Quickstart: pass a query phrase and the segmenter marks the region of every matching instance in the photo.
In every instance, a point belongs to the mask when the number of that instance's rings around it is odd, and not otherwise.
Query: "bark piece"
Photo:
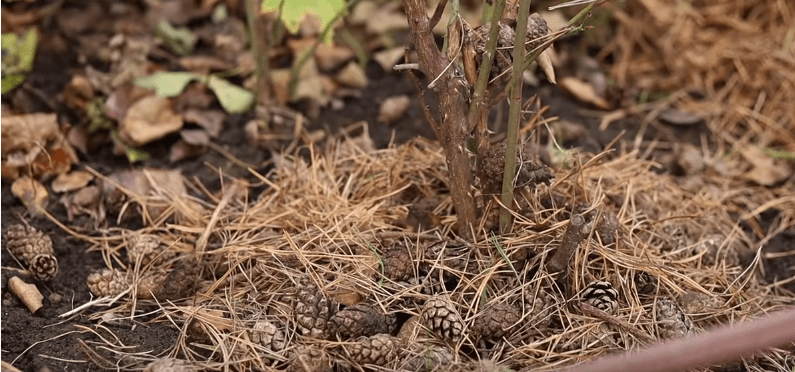
[[[32,314],[42,307],[43,296],[39,291],[35,285],[26,283],[21,279],[15,276],[9,279],[7,284],[12,293],[14,293],[26,306]]]

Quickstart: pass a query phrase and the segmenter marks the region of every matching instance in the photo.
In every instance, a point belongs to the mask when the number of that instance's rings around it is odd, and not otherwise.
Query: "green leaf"
[[[11,75],[2,77],[2,94],[4,94],[11,90],[20,84],[25,80],[25,75],[21,74],[15,74]]]
[[[125,151],[129,162],[132,164],[140,161],[144,161],[150,158],[150,154],[144,151],[128,146]]]
[[[174,97],[180,94],[192,80],[202,80],[203,76],[189,72],[158,72],[149,76],[136,79],[135,84],[142,87],[155,90],[156,94],[163,97]]]
[[[222,107],[229,113],[241,113],[247,111],[251,106],[255,99],[254,94],[245,89],[230,83],[224,79],[214,76],[210,76],[207,85],[216,95]]]
[[[298,32],[301,21],[305,18],[307,14],[311,14],[319,18],[323,30],[338,14],[346,11],[346,3],[342,0],[265,0],[262,6],[262,12],[264,13],[281,11],[280,18],[290,32],[294,34]],[[330,42],[332,38],[333,34],[330,30],[326,35],[323,42]],[[284,2],[283,6],[280,5]]]
[[[155,34],[170,48],[175,52],[181,55],[188,55],[192,52],[197,39],[197,38],[191,31],[186,28],[175,28],[165,21],[161,21],[155,28]]]
[[[31,28],[22,39],[14,33],[6,33],[2,34],[2,93],[6,93],[23,82],[27,73],[32,69],[37,43],[37,32],[35,28]]]

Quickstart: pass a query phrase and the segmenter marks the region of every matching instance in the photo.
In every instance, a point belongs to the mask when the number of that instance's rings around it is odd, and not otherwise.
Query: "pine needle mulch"
[[[113,228],[87,240],[106,257],[107,265],[125,273],[133,288],[84,311],[97,325],[81,347],[95,364],[136,371],[159,358],[177,358],[199,369],[237,371],[260,370],[394,370],[549,369],[581,362],[607,353],[640,348],[660,338],[696,333],[715,325],[747,320],[793,303],[793,295],[780,284],[760,280],[759,247],[765,242],[745,223],[767,208],[795,211],[795,197],[760,187],[729,188],[713,182],[700,193],[687,192],[669,177],[651,172],[652,162],[638,160],[638,153],[608,153],[571,160],[574,167],[555,169],[553,184],[521,188],[513,233],[501,236],[480,231],[474,244],[453,236],[455,220],[447,195],[444,153],[434,144],[420,140],[389,149],[374,150],[366,138],[346,139],[309,149],[309,157],[278,156],[272,173],[257,176],[265,187],[259,195],[252,192],[254,185],[223,177],[224,193],[200,198],[174,196],[162,190],[149,195],[130,195],[126,213],[139,213],[145,227],[137,232]],[[161,321],[180,330],[180,337],[164,356],[120,343],[108,326],[126,318],[143,325]],[[584,215],[591,231],[577,249],[566,285],[561,286],[542,264],[559,246],[573,212]],[[606,298],[583,298],[592,281],[607,281],[616,295],[614,316],[596,317],[582,310],[580,300],[601,301]],[[426,196],[441,196],[433,209],[440,226],[418,233],[403,226],[412,204]],[[129,262],[131,243],[142,234],[154,235],[161,243],[160,260]],[[776,369],[792,361],[785,350],[774,350],[744,363],[752,371]],[[792,215],[780,214],[780,226],[793,226]],[[666,319],[662,306],[669,306],[675,317]],[[192,281],[185,281],[179,273],[193,273]],[[615,221],[612,228],[603,228],[603,221]]]
[[[776,186],[782,183],[792,189],[792,175],[795,170],[795,112],[792,108],[795,93],[795,4],[787,0],[757,1],[732,1],[710,0],[691,2],[672,0],[627,1],[624,7],[615,2],[606,3],[616,24],[615,36],[601,52],[602,59],[611,54],[614,60],[608,71],[620,87],[633,87],[648,94],[668,93],[659,111],[671,106],[704,120],[711,131],[710,141],[718,145],[717,153],[732,161],[714,168],[724,176],[768,186]]]

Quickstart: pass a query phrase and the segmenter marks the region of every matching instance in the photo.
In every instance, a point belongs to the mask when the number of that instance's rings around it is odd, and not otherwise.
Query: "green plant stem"
[[[308,60],[314,56],[314,53],[318,45],[326,38],[328,34],[337,22],[347,11],[349,9],[356,5],[361,0],[349,0],[345,8],[336,13],[334,17],[322,30],[321,33],[313,44],[308,50],[304,51],[299,60],[291,69],[290,74],[290,78],[288,82],[288,96],[292,99],[295,93],[301,70]]]
[[[527,15],[529,11],[530,0],[520,0],[517,21],[517,30],[514,45],[514,55],[512,76],[509,84],[510,90],[510,100],[509,117],[506,141],[505,165],[503,179],[501,200],[503,205],[500,215],[500,229],[503,233],[507,233],[511,220],[510,210],[512,209],[513,199],[514,178],[516,170],[516,149],[518,137],[518,129],[521,116],[522,94],[522,74],[524,70],[525,44],[527,24]]]
[[[589,4],[576,15],[568,21],[567,25],[571,26],[575,24],[581,20],[583,18],[592,10],[596,3],[597,2],[593,2]]]
[[[480,69],[468,115],[468,121],[471,125],[479,120],[481,110],[485,109],[484,102],[485,91],[488,83],[492,65],[496,54],[496,50],[498,39],[498,34],[500,30],[499,24],[506,4],[506,0],[497,0],[494,5],[491,21],[491,27],[485,53],[487,58],[482,58]],[[481,143],[477,143],[480,151]],[[478,142],[484,141],[478,137]],[[480,135],[485,135],[485,133],[477,133]],[[485,129],[479,127],[479,131]]]

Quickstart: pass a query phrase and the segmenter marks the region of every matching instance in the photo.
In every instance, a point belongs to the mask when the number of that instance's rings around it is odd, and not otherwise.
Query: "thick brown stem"
[[[471,173],[466,146],[467,110],[464,92],[467,87],[465,80],[454,76],[452,72],[454,67],[447,68],[448,62],[443,56],[437,47],[431,30],[424,0],[404,0],[404,4],[408,22],[418,55],[420,68],[430,80],[435,81],[439,107],[442,114],[442,120],[439,139],[444,147],[450,180],[449,184],[452,200],[460,222],[460,233],[465,236],[470,236],[470,232],[475,223],[475,210],[474,199],[470,191],[471,183]]]
[[[574,214],[570,219],[569,224],[563,236],[559,247],[547,264],[547,271],[551,273],[562,272],[564,277],[568,268],[569,263],[575,252],[577,247],[589,233],[585,218],[579,214]]]

